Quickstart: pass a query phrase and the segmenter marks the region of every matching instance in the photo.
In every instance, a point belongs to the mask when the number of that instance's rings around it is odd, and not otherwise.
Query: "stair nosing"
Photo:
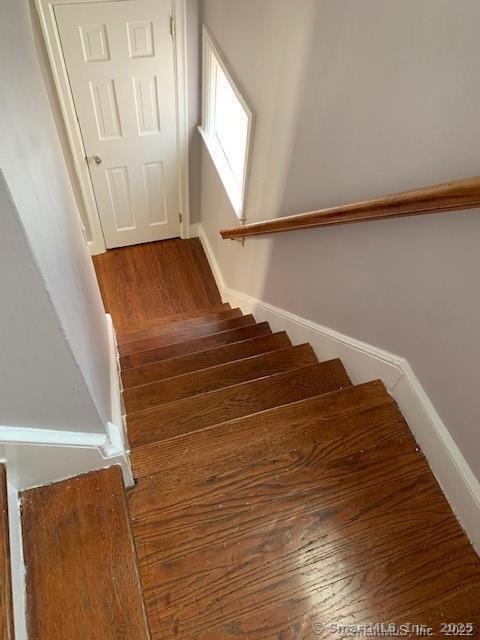
[[[48,582],[51,578],[51,560],[57,558],[63,574],[67,574],[73,558],[72,545],[68,546],[70,553],[59,555],[53,531],[44,520],[39,525],[35,519],[42,502],[48,499],[52,506],[58,499],[60,517],[70,516],[66,521],[67,534],[71,540],[80,526],[80,538],[87,549],[91,549],[94,537],[99,535],[91,526],[92,510],[91,505],[93,497],[107,500],[107,510],[103,509],[105,515],[113,505],[114,516],[122,528],[118,546],[124,553],[124,566],[111,572],[104,572],[96,576],[95,572],[89,572],[87,580],[88,585],[95,584],[95,593],[98,597],[104,587],[111,589],[117,587],[118,593],[111,594],[115,607],[102,602],[97,615],[104,626],[111,622],[111,612],[119,614],[124,610],[132,615],[136,623],[128,630],[143,640],[149,637],[149,626],[127,498],[120,466],[113,464],[107,468],[95,469],[39,487],[33,487],[20,492],[22,507],[21,515],[26,566],[26,600],[29,616],[27,621],[29,636],[40,637],[46,619],[48,623],[49,637],[62,618],[57,616],[58,609],[53,602],[47,614],[38,607],[39,597],[40,601],[49,599]],[[69,596],[81,610],[82,582],[74,581],[69,586]],[[40,559],[35,545],[37,529],[42,537],[47,538],[47,545]],[[107,544],[102,538],[102,543],[109,551],[108,561],[115,557],[115,545]],[[70,518],[73,510],[82,514],[83,528],[76,519]],[[49,517],[58,517],[57,511],[50,507]],[[83,618],[93,619],[84,608],[81,614]],[[56,582],[56,592],[60,590]]]
[[[177,400],[173,400],[160,405],[156,405],[153,407],[127,413],[127,426],[128,424],[128,419],[133,416],[143,415],[149,412],[153,412],[161,408],[166,409],[168,405],[172,405],[178,402],[191,398],[195,398],[209,396],[215,393],[221,392],[225,389],[231,389],[236,387],[240,387],[255,383],[257,379],[254,379],[230,385],[220,389],[216,389]],[[284,371],[261,377],[258,380],[265,380],[271,378],[278,379],[282,376],[286,376],[294,371],[298,372],[307,369],[321,365],[325,365],[337,362],[343,364],[340,358],[333,358],[325,361],[321,361],[300,367],[289,369]],[[347,388],[342,386],[340,390]],[[349,386],[354,386],[350,384]]]
[[[167,358],[158,362],[167,362],[171,360],[176,360],[181,358],[188,357],[193,354],[182,354],[182,355],[171,357],[173,358]],[[157,362],[153,362],[151,363],[147,363],[143,365],[139,365],[135,367],[130,368],[129,371],[155,365]],[[264,336],[255,336],[250,338],[246,338],[235,343],[230,344],[239,344],[243,342],[247,342],[251,340],[257,340],[255,339],[266,337]],[[219,345],[203,350],[206,351],[212,351],[216,349],[222,348],[230,345]],[[271,334],[265,334],[274,336],[283,334],[288,337],[287,332],[282,330]],[[256,325],[261,325],[266,324],[266,322],[261,322]],[[194,353],[202,353],[203,351],[199,352]]]
[[[200,369],[183,373],[154,381],[132,386],[125,389],[124,391],[128,391],[141,388],[161,382],[166,382],[189,376],[200,371],[211,371],[231,364],[245,362],[256,358],[260,358],[269,354],[279,352],[284,352],[301,347],[309,346],[313,349],[310,344],[310,343],[307,342],[296,345],[292,345],[278,349],[274,349],[256,354],[253,354],[246,357],[214,365]],[[261,376],[257,379],[262,379],[268,377],[269,373],[265,376]],[[257,378],[253,378],[253,379],[245,381],[246,383]],[[235,385],[227,385],[231,387]]]
[[[181,315],[199,312],[206,312],[217,309],[218,311],[231,309],[231,305],[228,303],[223,303],[211,307],[207,307],[184,312],[180,312],[177,314],[171,314],[145,320],[142,322],[155,322],[158,324],[152,324],[151,327],[143,327],[145,328],[149,328],[163,324],[167,326],[176,322],[176,321],[170,319]],[[129,335],[127,334],[143,330],[143,328],[128,328],[130,329],[118,330],[119,335]],[[182,319],[187,319],[190,317],[197,317],[194,315],[192,316],[188,316]],[[203,313],[199,313],[200,317]]]
[[[250,319],[253,321],[243,324],[238,327],[234,327],[220,331],[216,331],[188,339],[185,340],[184,338],[177,341],[170,342],[163,345],[147,348],[149,349],[142,349],[125,354],[120,354],[120,358],[125,358],[130,356],[147,352],[162,348],[185,343],[191,342],[191,341],[209,336],[224,333],[228,331],[256,324],[253,314],[249,314],[241,316],[237,318],[232,318],[231,321],[242,319]],[[208,323],[198,326],[208,326],[216,323]],[[227,320],[227,322],[231,320]]]
[[[220,426],[221,425],[230,425],[245,420],[254,416],[278,410],[290,406],[300,405],[301,403],[312,402],[321,397],[342,393],[349,389],[363,387],[380,383],[385,390],[389,398],[388,404],[395,404],[394,399],[390,397],[381,379],[375,379],[370,381],[350,386],[304,398],[265,409],[247,414],[228,420],[216,423],[188,432],[175,435],[167,438],[146,443],[132,447],[132,452],[136,452],[141,449],[146,448],[187,437],[193,433],[201,433]],[[348,415],[351,411],[346,411],[344,415]]]
[[[177,322],[165,323],[165,325],[159,324],[158,327],[155,325],[139,330],[131,332],[131,335],[137,334],[149,331],[157,328],[166,330],[156,335],[148,336],[144,338],[141,337],[124,341],[122,337],[129,334],[119,334],[117,341],[119,347],[125,346],[134,342],[151,339],[172,333],[175,333],[176,329],[181,330],[178,326],[179,325],[190,320],[198,320],[203,319],[202,316],[197,316],[192,318],[181,320]],[[204,318],[207,321],[192,325],[191,329],[217,322],[232,320],[241,317],[245,317],[237,306],[236,308],[225,309],[221,311],[212,312],[212,318]],[[240,311],[240,315],[236,315],[229,318],[221,318],[222,314],[227,314]]]
[[[259,323],[255,322],[249,325],[247,325],[212,334],[208,334],[208,336],[202,336],[191,341],[180,342],[171,344],[182,344],[192,342],[197,339],[202,339],[211,336],[224,334],[232,331],[236,331],[240,329],[255,326],[263,327],[266,326],[270,329],[269,323],[265,321]],[[164,358],[132,367],[127,367],[123,369],[122,364],[122,360],[135,354],[129,354],[124,356],[120,356],[120,362],[122,371],[127,371],[141,367],[146,366],[160,362],[170,360],[176,358]],[[171,345],[164,345],[164,346],[139,352],[137,353],[143,353],[157,349],[161,349]],[[192,353],[200,353],[204,351],[208,351],[212,349],[212,347],[200,350]],[[182,357],[182,355],[190,355],[188,354],[184,354],[175,357]],[[245,340],[240,340],[236,342],[242,342]],[[225,345],[217,345],[220,346],[227,346]],[[273,335],[267,333],[266,335]],[[236,343],[234,342],[229,344]]]
[[[199,354],[217,350],[244,343],[249,343],[257,340],[261,340],[270,336],[282,336],[289,340],[287,332],[282,330],[274,333],[250,337],[242,339],[236,342],[210,347],[202,351],[195,352],[192,354],[183,354],[169,358],[124,369],[121,373],[133,372],[142,369],[147,369],[148,374],[148,368],[157,366],[163,362],[167,367],[169,362],[173,362]],[[198,369],[194,369],[185,372],[186,374],[196,372],[208,367],[199,367]],[[160,378],[150,381],[153,382],[161,381],[176,376],[170,376],[167,378]],[[264,352],[258,352],[261,353],[267,353],[278,350],[274,348]],[[126,390],[132,387],[124,387]],[[135,386],[143,386],[141,385],[132,385]],[[288,346],[292,346],[291,342]],[[150,383],[142,383],[146,385]],[[231,362],[235,362],[235,360],[230,361]]]

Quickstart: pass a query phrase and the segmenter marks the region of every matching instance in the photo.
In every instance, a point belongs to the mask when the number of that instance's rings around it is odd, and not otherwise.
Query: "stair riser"
[[[199,461],[200,466],[207,465],[206,474],[214,473],[218,470],[227,470],[235,459],[242,461],[243,454],[261,459],[268,450],[273,458],[281,453],[286,441],[298,432],[298,438],[302,438],[312,427],[318,439],[331,437],[332,429],[329,425],[341,420],[350,428],[349,417],[364,411],[369,422],[375,417],[377,409],[383,411],[386,406],[398,416],[398,411],[381,382],[376,381],[334,392],[311,397],[298,402],[280,406],[259,414],[240,417],[232,421],[221,423],[168,440],[136,447],[131,451],[135,478],[145,477],[157,472],[168,475],[178,469],[178,475],[191,460]],[[218,460],[212,459],[212,449],[222,454]],[[188,461],[184,457],[187,451],[189,456]],[[325,428],[326,434],[321,436]]]
[[[335,360],[316,364],[296,370],[247,383],[165,404],[158,408],[130,414],[127,419],[130,442],[133,447],[167,439],[229,420],[300,400],[323,393],[327,393],[351,385],[350,381],[340,361]]]
[[[166,379],[243,359],[252,356],[280,349],[291,347],[291,342],[284,331],[279,333],[250,338],[197,353],[181,356],[153,364],[127,370],[122,372],[123,388],[128,388]]]
[[[138,411],[169,402],[267,376],[302,367],[315,363],[317,359],[310,345],[301,345],[284,351],[277,351],[265,354],[174,378],[125,390],[123,395],[127,413]]]
[[[256,323],[252,315],[248,315],[206,324],[184,330],[165,333],[167,334],[133,342],[119,346],[119,352],[121,356],[132,354],[183,342],[189,341],[203,336],[210,335]]]
[[[213,322],[219,322],[243,316],[239,308],[216,312],[200,316],[158,326],[151,327],[146,329],[117,336],[117,342],[120,346],[141,340],[169,334],[180,331],[185,331],[205,324],[209,324]]]
[[[193,340],[146,351],[120,358],[121,370],[137,367],[172,358],[188,354],[202,352],[218,346],[229,344],[253,337],[270,334],[271,330],[268,323],[259,323],[207,336]]]
[[[137,322],[131,322],[118,331],[117,338],[119,343],[133,334],[146,330],[150,328],[167,327],[179,322],[212,313],[225,311],[230,309],[231,307],[229,303],[223,303],[225,304],[218,305],[204,309],[197,309],[193,311],[144,320]]]

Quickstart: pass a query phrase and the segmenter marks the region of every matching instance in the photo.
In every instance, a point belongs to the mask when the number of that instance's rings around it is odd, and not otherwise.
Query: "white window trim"
[[[198,127],[200,133],[217,171],[233,208],[240,221],[245,222],[245,205],[247,185],[250,164],[253,133],[254,114],[241,93],[226,64],[224,57],[217,47],[207,28],[203,26],[202,33],[202,125]],[[211,84],[209,80],[209,66],[211,62],[211,53],[215,57],[216,61],[227,78],[235,94],[242,106],[247,116],[247,136],[244,168],[241,187],[239,192],[234,176],[219,142],[211,130],[210,124]]]

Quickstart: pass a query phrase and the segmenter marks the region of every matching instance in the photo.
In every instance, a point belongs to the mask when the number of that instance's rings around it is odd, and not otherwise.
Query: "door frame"
[[[86,212],[92,236],[86,243],[92,256],[106,251],[106,247],[90,174],[86,160],[82,136],[71,90],[54,12],[54,7],[61,4],[127,1],[120,0],[34,0],[39,17],[59,101],[73,158],[75,171],[80,185],[84,208]],[[180,237],[188,239],[190,227],[189,184],[188,104],[187,73],[186,0],[170,0],[173,30],[173,46],[176,104],[177,138],[177,159],[179,203],[182,220],[179,224],[180,228]]]

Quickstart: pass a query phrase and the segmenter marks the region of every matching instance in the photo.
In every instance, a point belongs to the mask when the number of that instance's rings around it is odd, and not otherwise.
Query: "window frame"
[[[206,147],[209,152],[224,188],[237,217],[241,222],[245,222],[245,204],[253,135],[254,113],[243,96],[238,84],[234,79],[228,68],[223,55],[219,50],[207,28],[203,24],[202,33],[202,124],[198,128]],[[228,158],[221,145],[214,130],[214,117],[215,103],[213,99],[216,79],[214,71],[216,64],[221,69],[247,117],[247,126],[245,156],[241,185],[238,185],[235,175],[229,164]]]

